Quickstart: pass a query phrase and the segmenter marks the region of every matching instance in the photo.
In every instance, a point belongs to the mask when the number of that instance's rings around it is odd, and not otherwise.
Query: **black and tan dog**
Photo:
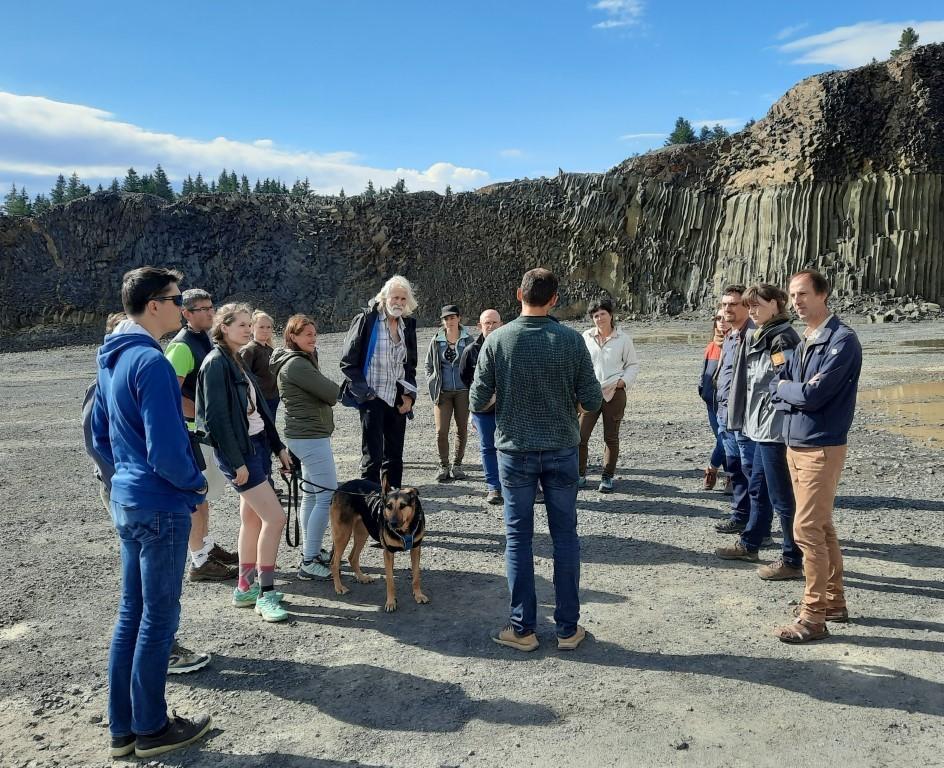
[[[364,584],[373,583],[373,578],[363,573],[358,560],[369,535],[383,547],[386,578],[386,599],[384,610],[391,613],[397,609],[393,567],[395,553],[409,551],[411,558],[413,596],[417,603],[424,604],[430,601],[421,588],[420,567],[421,544],[425,533],[425,519],[417,490],[413,488],[394,489],[384,495],[380,485],[366,480],[353,480],[341,484],[335,492],[330,505],[330,519],[334,549],[330,565],[336,594],[346,594],[350,589],[342,584],[340,576],[341,558],[353,534],[354,542],[348,558],[357,581]]]

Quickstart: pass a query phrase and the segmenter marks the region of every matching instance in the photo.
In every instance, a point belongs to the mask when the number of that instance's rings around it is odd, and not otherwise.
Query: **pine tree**
[[[445,190],[445,198],[450,201],[453,195],[453,192],[451,188],[451,185],[447,185],[447,186]]]
[[[150,174],[146,174],[141,176],[139,184],[139,191],[143,193],[154,194],[154,177]]]
[[[695,132],[690,122],[683,117],[679,117],[676,121],[674,130],[670,134],[665,142],[666,146],[677,144],[686,144],[695,142],[697,139]]]
[[[718,122],[711,128],[711,140],[720,139],[728,137],[730,134],[728,130]]]
[[[697,141],[702,142],[712,139],[711,130],[708,126],[704,125],[701,128],[697,137]]]
[[[240,182],[240,194],[246,196],[250,195],[250,187],[248,177],[244,174],[242,174]]]
[[[756,122],[756,121],[752,116],[745,124],[743,129],[747,129],[753,126]]]
[[[371,200],[376,197],[376,191],[374,186],[372,180],[368,180],[367,186],[363,194],[364,198]]]
[[[344,202],[346,199],[346,195],[343,187],[339,190],[338,198],[340,202]]]
[[[189,196],[193,194],[193,180],[189,174],[183,181],[181,185],[181,197]]]
[[[74,172],[70,177],[67,185],[65,198],[67,202],[81,197],[82,187],[81,181],[76,172]]]
[[[153,176],[153,194],[154,194],[168,201],[173,202],[175,198],[175,194],[167,176],[159,163],[155,169]]]
[[[18,218],[26,217],[31,215],[31,203],[25,188],[21,190],[17,190],[15,183],[12,184],[10,192],[4,197],[4,211],[7,216]]]
[[[130,167],[122,183],[121,191],[130,193],[141,192],[141,181],[137,173],[133,167]]]
[[[52,204],[63,204],[66,200],[66,182],[65,177],[61,174],[59,174],[50,194]]]
[[[262,185],[259,179],[257,177],[253,190],[254,194],[262,194],[263,190]]]
[[[917,46],[919,36],[913,28],[909,26],[903,30],[899,39],[898,47],[891,51],[891,57],[895,58],[903,53],[911,51]]]
[[[42,194],[38,194],[34,199],[32,205],[33,215],[38,216],[42,215],[49,211],[51,207],[51,204],[48,198]]]
[[[209,191],[211,194],[215,194],[218,192],[218,188],[217,183],[215,180],[211,180],[211,185],[210,183]]]
[[[200,173],[199,171],[194,181],[193,192],[195,194],[205,194],[210,192],[209,188],[203,179],[201,171]]]
[[[100,193],[104,192],[104,190],[103,186],[100,182],[97,186],[96,193]]]
[[[231,171],[229,176],[228,183],[228,191],[233,194],[239,193],[239,180],[235,171]]]
[[[116,192],[116,193],[120,191],[120,186],[119,182],[117,178],[113,178],[113,179],[109,188],[109,192]]]
[[[404,179],[400,178],[391,189],[392,194],[397,195],[402,195],[408,192]]]

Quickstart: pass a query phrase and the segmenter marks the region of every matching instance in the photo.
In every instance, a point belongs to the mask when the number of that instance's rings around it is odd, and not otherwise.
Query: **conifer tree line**
[[[296,199],[307,199],[316,194],[308,178],[295,180],[290,189],[281,179],[256,179],[252,185],[246,174],[237,175],[235,170],[222,169],[218,177],[207,182],[199,171],[194,178],[190,174],[182,181],[180,194],[175,192],[165,171],[159,163],[153,172],[141,175],[131,166],[123,179],[113,178],[107,190],[100,183],[95,192],[120,192],[153,194],[170,202],[198,194],[281,195]],[[48,195],[41,193],[31,198],[25,186],[18,188],[15,183],[3,199],[2,212],[11,217],[25,217],[42,215],[54,205],[62,204],[92,194],[93,190],[74,172],[68,180],[61,173]],[[367,199],[405,194],[408,192],[404,179],[399,179],[392,187],[376,189],[370,180],[362,195]],[[337,197],[345,200],[343,187]]]

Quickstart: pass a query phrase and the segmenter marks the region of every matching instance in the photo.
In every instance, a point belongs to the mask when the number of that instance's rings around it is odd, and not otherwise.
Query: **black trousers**
[[[363,405],[360,409],[362,432],[362,447],[361,478],[382,484],[384,477],[390,488],[398,488],[402,485],[403,465],[403,450],[407,417],[379,398],[374,398]]]

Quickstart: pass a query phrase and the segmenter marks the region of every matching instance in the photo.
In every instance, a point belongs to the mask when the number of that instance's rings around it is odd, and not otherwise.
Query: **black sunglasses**
[[[162,302],[167,301],[172,301],[176,307],[183,307],[183,301],[182,294],[175,294],[177,295],[169,296],[153,297],[151,300]]]

